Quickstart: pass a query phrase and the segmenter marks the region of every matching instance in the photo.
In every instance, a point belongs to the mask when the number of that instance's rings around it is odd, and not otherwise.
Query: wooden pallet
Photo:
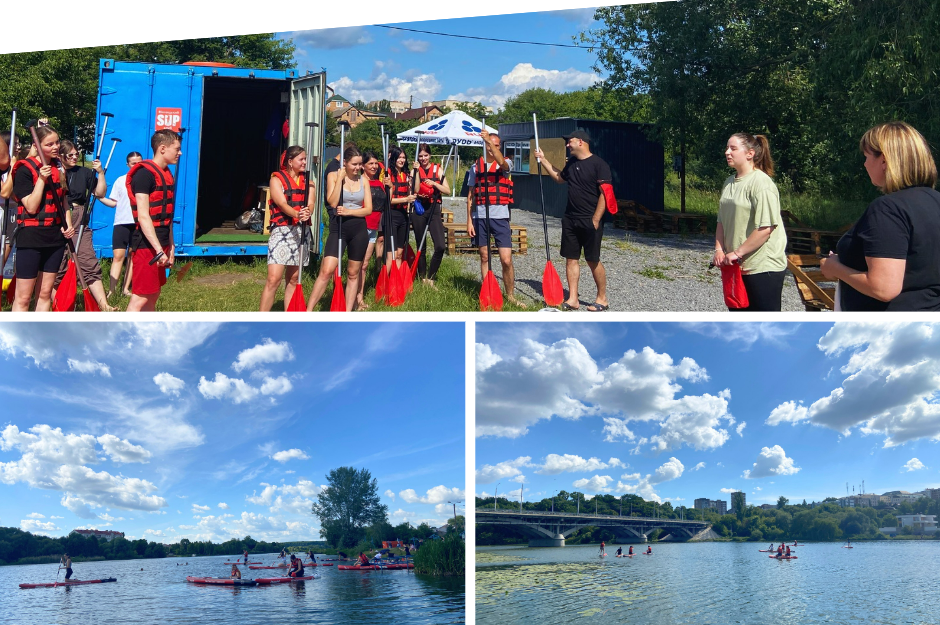
[[[614,226],[622,229],[644,233],[661,233],[666,231],[662,214],[651,211],[641,204],[632,200],[617,200],[618,211],[613,220]]]
[[[792,254],[787,256],[787,267],[794,277],[802,301],[807,311],[815,311],[834,310],[834,299],[835,287],[824,287],[820,284],[832,283],[822,273],[820,269],[820,258],[816,255],[806,255]]]
[[[442,209],[442,220],[444,224],[449,224],[454,222],[454,213],[451,211]]]
[[[448,255],[471,254],[479,254],[479,248],[473,244],[472,240],[467,231],[466,224],[456,223],[445,223],[445,242]],[[513,254],[527,254],[528,248],[527,229],[523,226],[510,224]],[[491,247],[492,253],[498,253],[494,242]]]

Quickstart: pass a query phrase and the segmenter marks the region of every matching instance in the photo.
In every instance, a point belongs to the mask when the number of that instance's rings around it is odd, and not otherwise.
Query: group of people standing
[[[898,121],[876,125],[862,136],[859,148],[865,159],[864,167],[872,183],[884,194],[872,202],[827,257],[819,259],[824,278],[837,282],[835,310],[856,311],[913,310],[940,310],[940,193],[936,192],[937,170],[928,142],[914,127]],[[731,311],[781,311],[782,290],[787,267],[786,249],[787,241],[782,222],[779,192],[773,181],[774,167],[767,136],[736,133],[728,139],[725,155],[728,165],[736,171],[725,181],[721,193],[713,265],[739,267],[748,305],[728,305]]]

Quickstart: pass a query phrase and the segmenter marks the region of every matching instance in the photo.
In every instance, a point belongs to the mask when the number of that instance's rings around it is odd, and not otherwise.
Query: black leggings
[[[442,219],[442,209],[441,204],[434,204],[422,215],[412,214],[411,220],[416,240],[416,246],[421,247],[421,239],[427,225],[433,243],[434,249],[429,268],[426,272],[426,247],[419,260],[417,275],[422,277],[426,274],[429,279],[435,279],[445,252],[445,237]]]
[[[390,237],[394,238],[395,250],[403,250],[406,245],[408,236],[407,225],[407,217],[404,210],[394,209],[390,211],[392,224],[391,225],[391,232],[384,232],[386,243],[386,253],[389,251],[391,243]]]
[[[365,219],[361,217],[343,217],[342,228],[343,242],[342,249],[347,252],[347,259],[351,261],[360,262],[364,260],[368,245],[368,234]],[[338,252],[339,216],[332,216],[329,223],[329,234],[324,247],[324,257],[336,257]]]
[[[749,303],[748,308],[728,309],[732,312],[745,311],[781,311],[782,305],[781,301],[783,284],[785,278],[786,270],[777,272],[764,272],[750,275],[746,274],[742,276]]]

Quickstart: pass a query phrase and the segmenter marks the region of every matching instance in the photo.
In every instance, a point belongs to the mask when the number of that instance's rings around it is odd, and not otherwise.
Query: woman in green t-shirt
[[[786,236],[782,222],[778,189],[772,180],[774,168],[768,141],[764,135],[737,133],[729,138],[725,154],[728,165],[737,172],[725,181],[721,193],[715,243],[714,266],[740,264],[749,304],[747,308],[728,308],[733,311],[780,311],[782,287],[786,271]]]

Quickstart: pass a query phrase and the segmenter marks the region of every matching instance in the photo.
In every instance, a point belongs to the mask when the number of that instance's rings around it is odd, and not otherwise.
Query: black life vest
[[[153,175],[156,182],[156,189],[149,196],[149,213],[154,227],[166,227],[172,225],[174,210],[174,191],[173,187],[174,181],[171,173],[167,170],[161,169],[153,160],[145,160],[133,166],[126,176],[125,182],[135,224],[139,227],[137,204],[136,196],[132,188],[132,181],[135,174],[141,169],[145,169]]]
[[[283,192],[288,205],[299,212],[304,206],[306,202],[306,194],[302,184],[295,184],[293,178],[282,171],[273,172],[271,177],[279,180],[282,186]],[[288,216],[277,206],[273,199],[269,199],[270,217],[270,226],[292,226],[299,223],[298,219]]]
[[[418,178],[419,186],[418,193],[419,197],[430,200],[431,204],[437,204],[441,203],[441,194],[438,189],[423,181],[430,180],[439,183],[441,182],[440,169],[436,163],[432,163],[428,170],[418,167]]]
[[[404,198],[410,195],[410,187],[407,172],[399,172],[395,175],[389,174],[389,181],[391,189],[391,195],[392,199]],[[391,207],[395,209],[404,210],[407,208],[407,204],[398,204]]]
[[[498,165],[495,160],[486,165],[482,157],[477,160],[475,183],[473,190],[475,203],[480,206],[510,205],[513,201],[513,184],[511,179]]]
[[[65,192],[60,183],[61,179],[60,170],[53,165],[50,179],[45,183],[43,202],[35,216],[27,212],[21,198],[16,197],[17,207],[17,223],[23,227],[42,227],[63,226],[60,215],[56,206],[56,195],[60,204],[64,200]],[[34,186],[39,181],[39,170],[42,166],[41,162],[34,157],[16,161],[11,172],[11,176],[15,176],[20,167],[25,167],[30,171]]]

